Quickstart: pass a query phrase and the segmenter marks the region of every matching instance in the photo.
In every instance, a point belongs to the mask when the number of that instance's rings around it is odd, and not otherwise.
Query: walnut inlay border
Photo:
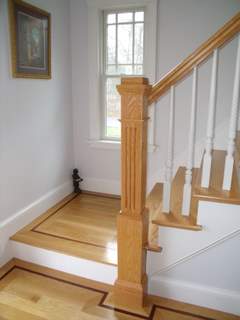
[[[61,278],[46,274],[42,272],[31,270],[21,266],[14,265],[13,267],[12,267],[8,270],[0,277],[0,281],[2,281],[6,276],[10,275],[13,270],[17,269],[34,274],[41,276],[57,281],[71,285],[77,287],[95,292],[102,294],[102,297],[99,302],[97,306],[115,311],[116,312],[139,318],[139,319],[152,320],[154,319],[155,313],[157,309],[161,309],[175,313],[177,318],[177,315],[182,315],[192,317],[197,319],[206,320],[217,320],[219,319],[215,318],[204,316],[190,312],[176,309],[177,308],[168,307],[157,304],[153,304],[151,311],[149,316],[146,316],[140,315],[136,313],[117,308],[104,304],[104,303],[109,292],[107,291],[94,288],[84,285],[70,281],[62,279]]]

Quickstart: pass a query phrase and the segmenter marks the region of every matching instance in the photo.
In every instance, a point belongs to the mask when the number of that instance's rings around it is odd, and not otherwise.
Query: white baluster
[[[233,92],[232,107],[230,121],[228,141],[227,156],[226,154],[225,164],[223,184],[223,190],[228,190],[228,192],[231,188],[232,179],[234,162],[235,143],[236,133],[237,128],[238,124],[239,101],[240,73],[240,36],[238,36],[238,45],[236,63],[236,68],[235,75]]]
[[[165,180],[163,188],[163,212],[168,213],[170,212],[170,204],[171,188],[172,178],[173,160],[173,156],[174,136],[174,125],[175,93],[174,86],[171,86],[170,95],[170,108],[169,123],[168,144],[167,158],[165,170]]]
[[[212,151],[213,147],[214,131],[215,120],[216,104],[217,81],[218,61],[218,49],[214,49],[213,60],[212,68],[211,85],[210,89],[209,106],[209,110],[207,128],[207,137],[206,141],[205,152],[203,160],[203,166],[201,182],[201,186],[205,188],[208,188],[210,183],[211,167],[212,161]]]
[[[192,99],[191,112],[190,126],[189,135],[189,145],[188,158],[185,176],[185,181],[183,193],[182,214],[185,215],[189,215],[190,211],[191,200],[192,180],[192,171],[194,163],[194,153],[195,133],[196,117],[197,95],[197,67],[195,67],[193,73]]]

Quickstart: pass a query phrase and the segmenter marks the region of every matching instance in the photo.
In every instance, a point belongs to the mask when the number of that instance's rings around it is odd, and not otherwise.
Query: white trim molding
[[[89,140],[88,142],[90,146],[90,147],[99,149],[116,150],[120,150],[121,146],[121,142],[120,141],[104,140]],[[147,149],[149,153],[151,153],[155,152],[158,148],[158,145],[148,144],[148,148]]]
[[[225,312],[232,313],[238,315],[240,314],[240,296],[239,292],[232,291],[208,286],[204,286],[194,283],[172,279],[167,277],[153,277],[150,281],[150,288],[149,293],[155,295],[184,302]]]
[[[120,195],[120,180],[115,180],[99,179],[88,177],[83,177],[83,181],[81,185],[84,190],[96,192],[109,194]]]
[[[0,223],[0,258],[4,254],[9,238],[18,231],[58,202],[71,193],[73,189],[71,180],[67,182],[52,190],[26,207],[21,210],[17,212],[7,219],[1,222]]]
[[[87,0],[88,12],[88,51],[90,64],[89,65],[89,83],[90,125],[89,140],[91,147],[97,148],[118,149],[116,142],[110,140],[106,145],[106,141],[101,141],[101,107],[100,103],[101,99],[101,78],[102,58],[101,54],[102,38],[103,36],[102,31],[102,16],[101,12],[104,10],[140,7],[145,7],[145,34],[144,41],[145,45],[144,54],[144,76],[147,77],[152,85],[156,80],[156,65],[157,43],[157,14],[158,0]],[[149,151],[153,152],[156,150],[154,130],[155,124],[155,103],[149,107],[149,130],[148,137]]]

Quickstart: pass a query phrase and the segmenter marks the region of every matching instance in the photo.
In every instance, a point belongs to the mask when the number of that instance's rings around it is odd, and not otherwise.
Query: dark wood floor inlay
[[[65,207],[76,198],[81,196],[81,194],[77,194],[72,198],[54,211],[54,212],[50,214],[44,219],[32,228],[31,231],[32,232],[44,235],[46,235],[53,238],[65,240],[73,242],[78,243],[84,244],[96,247],[103,248],[110,250],[116,251],[116,249],[114,248],[107,247],[103,245],[98,244],[74,239],[70,237],[66,237],[58,235],[55,235],[51,233],[43,231],[37,230],[42,224],[51,218],[55,215],[62,209]],[[91,195],[90,193],[89,196],[97,197],[95,196],[97,195]],[[87,192],[83,194],[87,194],[88,196]]]
[[[103,290],[96,289],[91,287],[79,284],[53,276],[47,275],[43,273],[31,270],[28,269],[23,267],[18,266],[14,266],[9,270],[5,273],[5,274],[1,276],[0,281],[2,280],[6,277],[15,269],[23,270],[23,271],[27,272],[41,276],[57,281],[88,290],[99,293],[103,295],[98,305],[100,307],[112,310],[116,312],[125,314],[127,315],[136,317],[140,319],[151,320],[153,320],[155,315],[156,309],[160,309],[172,312],[181,315],[183,315],[196,318],[196,319],[207,320],[216,320],[218,319],[214,318],[207,317],[197,314],[168,307],[155,304],[153,304],[153,306],[149,316],[145,316],[137,314],[138,313],[131,312],[117,308],[112,307],[105,304],[104,303],[108,294],[108,292]]]

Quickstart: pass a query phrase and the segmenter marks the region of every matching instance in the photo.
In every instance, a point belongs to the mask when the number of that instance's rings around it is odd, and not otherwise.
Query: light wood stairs
[[[185,180],[185,167],[179,167],[172,182],[171,197],[171,210],[169,214],[162,211],[163,183],[156,183],[149,195],[147,199],[147,207],[149,211],[149,243],[153,246],[158,246],[158,241],[159,227],[169,227],[195,231],[201,231],[204,226],[198,225],[198,207],[199,201],[211,201],[221,203],[235,204],[240,205],[240,181],[239,177],[240,157],[240,131],[238,131],[236,141],[235,163],[232,181],[231,191],[226,191],[222,190],[223,177],[226,151],[220,150],[213,150],[212,161],[211,179],[209,188],[201,188],[201,179],[203,162],[202,160],[200,168],[193,168],[192,185],[191,208],[189,217],[181,214],[183,193],[183,189]]]

